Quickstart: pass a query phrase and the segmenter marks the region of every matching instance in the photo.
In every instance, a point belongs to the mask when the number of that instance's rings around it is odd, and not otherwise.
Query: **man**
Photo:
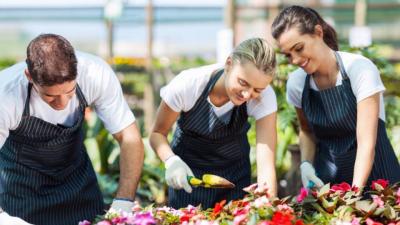
[[[131,211],[143,163],[144,149],[134,116],[123,97],[122,91],[117,78],[111,68],[100,58],[84,53],[75,53],[73,48],[65,38],[52,34],[43,34],[32,40],[27,49],[26,63],[20,63],[0,72],[0,206],[4,212],[0,213],[0,224],[27,224],[18,218],[37,225],[71,225],[85,219],[92,220],[96,215],[104,213],[103,200],[94,171],[84,147],[82,126],[85,108],[92,105],[106,128],[119,143],[121,150],[119,188],[111,207],[117,210]]]

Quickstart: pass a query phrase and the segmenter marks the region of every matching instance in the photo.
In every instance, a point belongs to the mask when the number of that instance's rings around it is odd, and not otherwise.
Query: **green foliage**
[[[0,59],[0,70],[2,70],[6,68],[11,66],[17,62],[15,61],[17,60],[13,59],[3,58],[5,59]]]
[[[103,194],[104,199],[107,204],[110,204],[118,188],[119,172],[119,145],[108,132],[104,127],[99,119],[94,112],[91,112],[84,126],[86,133],[85,144],[86,148],[96,172],[100,188]],[[143,169],[137,192],[137,199],[143,204],[157,203],[160,204],[165,202],[166,188],[164,177],[164,169],[161,164],[159,159],[155,155],[153,151],[147,146],[145,149],[145,160]]]
[[[149,75],[145,73],[137,73],[129,72],[131,73],[126,73],[122,75],[120,80],[122,88],[124,94],[133,95],[138,98],[143,98],[143,95],[145,87],[147,82],[149,82]]]

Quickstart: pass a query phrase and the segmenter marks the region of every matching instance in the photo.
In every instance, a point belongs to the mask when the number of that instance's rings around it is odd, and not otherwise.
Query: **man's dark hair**
[[[50,86],[66,82],[75,80],[77,75],[77,59],[73,48],[69,42],[62,36],[54,34],[41,34],[30,42],[27,48],[27,57],[26,61],[28,68],[28,70],[33,80],[33,82],[41,86]]]

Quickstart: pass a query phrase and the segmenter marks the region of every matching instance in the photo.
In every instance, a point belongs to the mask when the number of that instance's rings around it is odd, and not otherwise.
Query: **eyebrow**
[[[298,45],[304,43],[302,42],[298,42],[292,46],[289,50],[290,51]],[[281,51],[281,54],[288,54],[286,53]]]
[[[77,87],[77,84],[75,84],[75,86],[69,91],[64,94],[68,94],[71,93],[75,91]],[[59,96],[57,95],[52,95],[44,93],[43,94],[50,97]]]
[[[248,82],[244,79],[239,77],[239,79],[245,82],[246,84],[251,86],[249,82]],[[266,88],[261,88],[253,87],[253,88],[261,91],[265,89]]]

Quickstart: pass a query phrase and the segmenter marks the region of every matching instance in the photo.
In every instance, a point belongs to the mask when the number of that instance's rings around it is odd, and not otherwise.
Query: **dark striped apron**
[[[344,68],[340,55],[335,52],[336,57],[343,80],[341,85],[324,90],[317,91],[310,88],[310,75],[307,75],[302,98],[302,108],[309,125],[313,131],[317,139],[317,151],[314,164],[318,176],[326,183],[337,183],[346,182],[352,185],[353,174],[357,148],[356,127],[357,123],[357,103],[356,98],[352,90],[350,80]],[[373,167],[368,180],[367,188],[372,180],[381,179],[388,179],[392,184],[400,180],[400,166],[387,135],[385,127],[385,122],[379,118],[375,151],[375,155]]]
[[[76,123],[71,128],[52,124],[36,117],[30,116],[29,107],[32,85],[28,85],[28,96],[26,101],[22,118],[20,123],[16,130],[12,130],[0,152],[0,206],[12,216],[16,216],[36,225],[73,225],[85,219],[92,220],[97,214],[104,214],[103,198],[98,186],[96,176],[83,144],[83,134],[82,125],[84,118],[84,111],[87,103],[78,85],[76,91],[79,102],[79,115]]]
[[[196,206],[201,204],[203,209],[213,207],[216,202],[226,199],[227,201],[242,198],[245,193],[241,190],[250,184],[251,175],[249,155],[250,147],[247,138],[247,132],[250,126],[246,119],[248,118],[246,104],[233,107],[230,118],[226,121],[222,121],[215,113],[212,106],[207,100],[210,92],[224,71],[222,70],[211,77],[206,87],[192,109],[187,112],[182,112],[177,122],[177,126],[171,146],[175,154],[181,157],[188,165],[192,170],[195,176],[201,179],[203,174],[209,173],[221,176],[233,182],[237,186],[233,189],[229,189],[193,188],[193,192],[190,195],[183,190],[175,190],[169,187],[169,205],[175,208],[185,207],[190,204]]]

